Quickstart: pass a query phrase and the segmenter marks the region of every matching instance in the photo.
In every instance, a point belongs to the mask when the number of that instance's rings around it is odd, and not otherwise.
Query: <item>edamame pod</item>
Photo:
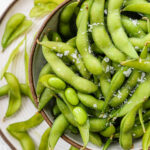
[[[125,30],[130,37],[138,37],[139,38],[145,36],[145,32],[143,30],[139,25],[137,20],[131,20],[133,19],[126,17],[128,16],[124,16],[122,15],[121,17],[122,23],[125,29]]]
[[[147,129],[147,130],[144,135],[142,141],[142,146],[143,150],[148,150],[148,149],[150,145],[150,125]]]
[[[23,150],[35,150],[35,145],[33,141],[26,131],[24,132],[17,132],[9,130],[9,126],[7,129],[7,130],[11,135],[19,141],[21,145]]]
[[[9,85],[5,85],[1,87],[0,88],[0,97],[3,96],[7,95],[9,90]]]
[[[120,65],[131,67],[142,71],[147,72],[149,73],[150,71],[150,60],[141,59],[141,58],[137,60],[128,60],[120,63],[122,64]]]
[[[37,97],[39,97],[43,91],[45,87],[43,86],[45,85],[41,85],[43,84],[39,82],[40,77],[44,75],[52,73],[52,69],[50,65],[47,63],[42,69],[40,72],[38,81],[37,82],[36,91]]]
[[[147,2],[140,2],[142,3],[137,3],[128,5],[122,10],[126,11],[137,12],[150,15],[149,8],[150,10],[150,4]]]
[[[111,35],[113,41],[117,48],[119,49],[128,56],[132,58],[138,59],[138,55],[136,51],[130,42],[122,26],[121,22],[120,9],[123,3],[123,0],[117,0],[117,3],[116,0],[110,0],[108,4],[108,12],[107,21],[108,29]]]
[[[141,104],[138,105],[131,110],[132,111],[128,112],[128,114],[122,119],[120,127],[120,133],[119,142],[124,149],[130,149],[132,146],[132,135],[131,131],[134,125],[135,121],[136,114],[138,110],[141,106]]]
[[[102,141],[99,135],[95,133],[90,132],[89,137],[89,141],[94,144],[98,146],[99,147],[103,146],[102,145]]]
[[[92,36],[95,43],[98,48],[102,50],[107,57],[116,62],[121,62],[121,61],[126,59],[126,56],[122,53],[115,47],[111,41],[107,32],[105,28],[104,21],[104,0],[94,0],[94,2],[91,9],[90,18],[90,23],[93,24]]]
[[[65,82],[60,79],[56,77],[52,77],[48,79],[48,84],[52,87],[59,90],[63,90],[67,87],[66,86]]]
[[[133,46],[137,48],[135,49],[142,49],[144,46],[146,42],[150,41],[150,33],[147,34],[147,35],[141,38],[134,38],[134,37],[129,39]]]
[[[75,10],[79,3],[78,0],[77,2],[73,2],[66,6],[63,10],[60,16],[59,30],[61,34],[65,37],[68,37],[72,36],[71,25],[70,27],[70,22]]]
[[[73,105],[77,105],[79,102],[79,101],[76,91],[72,88],[67,88],[65,91],[65,95],[68,102]]]
[[[96,57],[91,54],[90,49],[89,39],[88,38],[87,27],[89,15],[88,16],[89,12],[89,7],[91,6],[85,6],[85,8],[83,8],[82,13],[82,19],[80,24],[78,28],[78,31],[76,39],[76,44],[79,51],[82,57],[86,67],[88,71],[95,75],[100,75],[102,72],[102,66],[100,62]],[[86,1],[82,4],[84,5],[84,3],[88,3]]]
[[[110,71],[111,67],[110,69],[111,65],[110,67],[110,61],[108,57],[105,57],[102,62],[103,69],[103,73],[100,77],[100,84],[101,86],[100,87],[105,98],[107,97],[107,93],[110,87],[111,81],[111,77],[110,73],[111,69]]]
[[[51,129],[52,128],[47,128],[41,138],[41,141],[39,146],[39,150],[48,150],[48,139]]]
[[[18,37],[30,28],[32,24],[32,21],[30,20],[24,20],[23,22],[11,36],[7,42],[7,45],[10,45],[14,39],[16,39]]]
[[[147,75],[145,80],[139,85],[132,96],[127,103],[122,106],[122,108],[121,108],[114,113],[113,115],[119,117],[123,116],[132,110],[133,108],[139,104],[144,102],[150,95],[150,76]]]
[[[41,114],[40,113],[36,113],[36,114],[31,117],[31,118],[27,120],[22,122],[14,123],[12,124],[7,127],[8,132],[19,141],[21,145],[23,150],[34,150],[35,148],[34,142],[33,141],[29,135],[28,134],[27,130],[36,126],[40,124],[43,120],[43,118]]]
[[[54,116],[56,116],[54,117],[58,116],[61,112],[58,107],[57,104],[55,104],[52,111]]]
[[[111,137],[116,131],[115,126],[111,124],[111,125],[107,127],[107,128],[100,132],[101,135],[105,137]]]
[[[44,41],[40,42],[41,45],[46,47],[52,50],[52,51],[56,51],[56,52],[64,54],[65,57],[66,55],[69,59],[70,60],[74,63],[83,77],[88,78],[89,78],[90,75],[89,74],[87,71],[87,69],[86,69],[82,60],[79,55],[77,50],[76,50],[72,47],[71,46],[66,44],[62,42],[57,42],[47,41]]]
[[[73,114],[75,118],[75,119],[79,125],[84,125],[87,120],[87,114],[83,108],[79,106],[75,107],[73,110]]]
[[[19,110],[19,109],[21,105],[21,94],[18,80],[17,79],[12,73],[5,73],[4,76],[6,79],[8,83],[9,87],[9,99],[10,97],[9,102],[9,104],[5,117],[9,117]]]
[[[116,72],[116,73],[113,77],[108,91],[107,96],[105,100],[105,102],[103,106],[103,112],[104,112],[108,105],[110,100],[113,95],[115,91],[121,87],[125,79],[125,73],[123,72],[127,71],[128,68],[126,67],[122,68],[120,68],[120,70]]]
[[[99,132],[105,129],[106,127],[107,121],[106,117],[105,119],[97,118],[91,118],[89,119],[90,127],[90,131],[93,132]]]
[[[72,113],[71,113],[69,109],[63,101],[61,101],[58,97],[56,101],[57,103],[57,105],[62,114],[64,115],[68,122],[74,126],[77,126],[77,124]]]
[[[69,150],[79,150],[79,149],[72,146],[71,146]]]
[[[123,103],[129,94],[130,90],[131,90],[135,87],[137,83],[139,78],[140,78],[141,73],[137,70],[133,70],[133,71],[125,84],[120,90],[118,90],[117,94],[112,98],[109,104],[111,107],[116,107]]]
[[[5,31],[3,35],[1,43],[3,48],[6,48],[8,46],[7,43],[9,39],[13,33],[23,21],[24,21],[25,17],[23,14],[19,13],[16,14],[12,16],[11,17],[8,21],[6,25]]]
[[[54,150],[54,148],[57,142],[60,137],[61,135],[62,137],[62,135],[69,124],[68,123],[63,114],[62,114],[58,116],[55,120],[51,129],[51,130],[48,141],[48,145],[49,149]]]
[[[39,100],[38,109],[40,112],[52,98],[54,95],[54,93],[51,89],[47,88],[43,91],[43,92]]]
[[[96,98],[90,95],[85,94],[81,93],[78,92],[78,95],[79,99],[81,102],[83,104],[87,107],[89,107],[96,110],[102,110],[104,103],[104,101],[96,99]]]

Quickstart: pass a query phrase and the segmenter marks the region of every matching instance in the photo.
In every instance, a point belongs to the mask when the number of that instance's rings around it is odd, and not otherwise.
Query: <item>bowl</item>
[[[57,31],[57,27],[60,13],[61,13],[62,9],[70,3],[71,2],[76,0],[66,0],[61,4],[49,15],[44,23],[40,29],[33,43],[33,45],[31,51],[29,65],[29,74],[30,86],[33,97],[36,104],[38,107],[38,101],[35,89],[38,79],[39,74],[42,68],[46,63],[46,61],[42,53],[41,46],[37,44],[37,39],[40,40],[41,40],[44,34],[45,33],[50,29],[54,31]],[[78,148],[84,147],[83,146],[83,145],[81,137],[79,135],[75,135],[71,133],[71,132],[67,130],[62,137],[65,141],[74,146]],[[54,118],[51,111],[53,104],[51,101],[41,112],[42,116],[51,128],[54,120]],[[86,149],[84,150],[100,150],[100,148],[96,146],[89,142]],[[109,149],[112,150],[116,150],[122,149],[119,144],[112,144]],[[139,140],[135,142],[134,148],[139,149],[141,149],[138,147],[142,147],[141,144],[141,143]]]

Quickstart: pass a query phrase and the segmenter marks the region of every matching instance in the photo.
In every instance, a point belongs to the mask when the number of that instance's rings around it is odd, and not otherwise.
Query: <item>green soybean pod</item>
[[[58,104],[55,104],[52,111],[53,111],[53,115],[56,116],[57,116],[61,113],[58,106],[56,105]]]
[[[39,150],[48,150],[48,139],[51,129],[52,128],[47,128],[41,138],[40,145],[39,146]]]
[[[13,131],[14,132],[22,132],[27,131],[27,130],[36,126],[42,123],[44,119],[43,119],[42,115],[38,112],[37,113],[32,116],[32,117],[25,121],[21,122],[14,123],[10,125],[9,124],[9,128],[8,126],[9,130]]]
[[[104,7],[105,1],[103,0],[94,0],[94,2],[91,9],[90,18],[90,22],[91,24],[95,24],[97,25],[93,26],[92,35],[94,41],[97,47],[103,51],[105,55],[111,59],[112,60],[116,62],[121,62],[121,61],[126,59],[126,56],[115,47],[110,38],[106,30],[104,20]]]
[[[65,91],[65,95],[68,102],[73,105],[77,105],[79,102],[79,101],[76,91],[72,88],[67,88]]]
[[[125,30],[130,37],[140,37],[138,38],[145,36],[146,35],[142,28],[138,25],[138,21],[137,20],[133,20],[130,18],[126,16],[123,16],[122,14],[121,19],[122,23],[125,29]]]
[[[62,114],[58,116],[55,120],[51,129],[51,130],[48,141],[48,145],[49,149],[54,150],[54,148],[57,142],[60,137],[61,135],[62,137],[62,135],[69,124],[68,123],[63,114]]]
[[[101,135],[105,137],[111,137],[116,131],[115,126],[111,124],[111,125],[107,127],[107,128],[100,132]]]
[[[51,73],[52,73],[52,69],[50,65],[48,63],[45,65],[44,66],[40,72],[39,77],[39,78],[44,75]],[[45,88],[43,84],[42,86],[42,83],[38,82],[40,81],[38,80],[36,88],[36,93],[38,97],[40,96],[44,89]]]
[[[123,87],[119,90],[118,91],[116,95],[117,96],[114,96],[111,100],[109,104],[111,107],[116,107],[123,103],[129,94],[130,90],[131,90],[136,86],[137,82],[140,77],[141,73],[137,70],[133,70],[133,71],[127,81]]]
[[[27,132],[17,132],[9,130],[9,126],[7,129],[7,130],[9,133],[19,141],[21,145],[23,150],[35,150],[35,145],[33,141],[30,136],[29,136]]]
[[[146,42],[150,41],[150,34],[149,32],[146,36],[139,38],[134,38],[136,37],[130,38],[129,39],[133,46],[137,48],[138,49],[142,49],[144,46]]]
[[[136,3],[128,5],[122,10],[127,11],[128,11],[141,13],[150,15],[149,8],[150,10],[150,4],[148,2],[145,2],[141,3]]]
[[[62,40],[60,36],[57,32],[53,32],[52,35],[51,39],[52,37],[52,41],[61,42],[62,42]]]
[[[145,33],[148,33],[147,22],[148,21],[142,20],[138,20],[138,25],[142,28]]]
[[[63,42],[57,42],[47,41],[43,40],[45,41],[40,42],[41,45],[48,48],[52,51],[54,51],[58,53],[61,53],[62,54],[72,62],[76,66],[83,77],[88,78],[89,78],[90,74],[89,76],[89,73],[86,68],[77,50],[68,44],[67,44]]]
[[[108,57],[105,57],[102,62],[103,69],[103,73],[100,77],[100,83],[101,87],[100,87],[105,98],[107,97],[107,93],[109,89],[111,82],[110,66],[110,61]]]
[[[66,44],[67,44],[75,48],[76,48],[76,37],[73,38],[69,40],[68,40]]]
[[[9,102],[9,104],[5,117],[8,117],[14,114],[14,113],[18,111],[21,105],[21,95],[18,79],[11,73],[6,72],[4,75],[4,76],[6,79],[8,83],[9,87],[9,99],[10,97]]]
[[[38,110],[41,111],[46,105],[53,97],[54,96],[54,92],[50,89],[49,88],[45,88],[45,89],[39,99]]]
[[[56,99],[57,105],[62,114],[64,115],[68,122],[74,126],[77,126],[77,124],[75,120],[73,115],[65,103],[58,98]]]
[[[108,91],[107,96],[105,100],[105,102],[103,106],[103,113],[107,107],[109,102],[115,91],[121,87],[125,79],[125,76],[124,71],[127,71],[128,68],[126,67],[122,67],[124,68],[119,68],[121,69],[117,71],[113,77],[111,81],[111,83]]]
[[[25,18],[24,14],[18,13],[16,14],[15,14],[12,16],[11,17],[8,21],[6,25],[5,31],[3,35],[1,43],[3,48],[6,48],[7,46],[8,39],[10,38],[13,33],[24,20]]]
[[[149,73],[150,71],[150,60],[140,59],[136,60],[129,60],[122,62],[121,61],[121,65],[129,67],[132,67],[139,70]]]
[[[59,90],[64,90],[66,86],[65,82],[62,80],[56,77],[52,77],[48,79],[48,84],[52,87]]]
[[[102,150],[107,150],[110,145],[112,142],[112,138],[109,138],[104,145]]]
[[[94,133],[90,132],[89,137],[89,141],[94,144],[98,146],[99,147],[103,146],[102,145],[102,141],[100,137],[97,133]]]
[[[93,132],[99,132],[105,129],[106,128],[107,120],[108,119],[95,118],[91,118],[89,119],[90,127],[90,131]]]
[[[104,103],[104,101],[100,100],[99,100],[94,97],[93,96],[78,92],[78,95],[79,99],[81,102],[82,103],[86,106],[96,110],[102,110]]]
[[[22,95],[29,97],[29,98],[35,106],[35,103],[31,92],[30,88],[28,84],[20,84],[19,87],[20,85],[20,90]]]
[[[108,12],[107,21],[108,29],[112,38],[113,41],[117,48],[121,50],[124,53],[131,58],[138,59],[136,58],[140,58],[139,57],[136,51],[131,43],[128,38],[122,26],[120,13],[120,9],[123,3],[123,0],[118,0],[116,5],[116,1],[114,0],[110,0],[108,4]]]
[[[79,27],[78,28],[77,36],[76,40],[76,44],[79,51],[82,57],[86,67],[88,71],[95,75],[100,75],[102,72],[102,66],[100,61],[94,56],[89,52],[89,48],[90,46],[88,37],[87,28],[88,21],[90,8],[92,4],[92,2],[90,1],[88,1],[88,4],[87,6],[84,3],[87,3],[86,0],[82,5],[85,5],[85,8],[84,6],[83,10],[80,10],[82,14],[82,19]]]
[[[131,133],[132,131],[132,135],[134,139],[137,139],[143,136],[144,132],[143,133],[143,129],[141,125],[137,125],[133,127]],[[145,122],[145,127],[147,130],[148,126],[149,128],[150,122],[146,123]]]
[[[12,44],[12,41],[18,37],[30,28],[32,24],[32,21],[30,20],[24,20],[22,24],[20,24],[20,25],[14,33],[12,34],[7,43],[9,45],[11,42]]]
[[[85,79],[78,76],[68,67],[62,62],[62,60],[57,57],[56,54],[55,54],[48,49],[43,49],[43,53],[45,57],[46,60],[48,61],[56,75],[62,79],[66,82],[70,84],[76,89],[82,92],[88,93],[92,93],[96,91],[97,90],[97,86],[93,83],[90,81]]]
[[[126,116],[124,116],[121,122],[120,128],[120,132],[119,143],[121,144],[122,148],[126,149],[130,149],[132,146],[132,135],[131,131],[134,125],[135,121],[135,117],[138,110],[141,106],[141,104],[140,104],[135,107],[129,112],[128,112]]]
[[[145,133],[144,134],[143,138],[142,139],[142,146],[143,150],[148,150],[148,149],[150,145],[150,127],[149,125]]]
[[[66,6],[63,10],[60,16],[60,21],[65,22],[63,23],[68,23],[70,21],[75,9],[79,3],[78,0],[77,2],[73,2]]]
[[[7,95],[9,90],[9,85],[5,85],[1,87],[0,88],[0,97],[3,96]]]
[[[150,89],[150,76],[147,75],[146,78],[146,80],[137,87],[139,88],[137,88],[132,96],[126,104],[121,107],[123,108],[121,108],[114,113],[113,115],[119,117],[123,116],[129,112],[137,105],[144,102],[150,95],[149,91]]]
[[[77,6],[79,2],[77,1],[78,2],[73,2],[67,5],[63,10],[60,16],[60,20],[59,27],[60,33],[65,37],[71,37],[72,35],[72,33],[70,23],[72,17]]]
[[[75,119],[79,125],[81,125],[85,124],[85,123],[87,120],[87,114],[83,108],[78,106],[73,109],[73,114],[75,118]]]

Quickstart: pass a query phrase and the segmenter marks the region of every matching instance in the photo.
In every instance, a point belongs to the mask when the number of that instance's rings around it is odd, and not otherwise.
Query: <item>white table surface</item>
[[[37,111],[31,102],[27,98],[23,98],[22,106],[19,112],[5,121],[6,122],[3,122],[3,118],[5,114],[7,108],[8,102],[8,97],[2,97],[4,98],[0,98],[0,128],[6,136],[17,149],[17,150],[21,150],[21,147],[18,141],[11,136],[10,136],[6,130],[6,127],[10,124],[16,122],[27,120],[29,118]],[[17,12],[21,12],[25,14],[26,16],[29,14],[29,10],[32,8],[33,4],[33,0],[19,0],[10,10],[5,17],[3,21],[0,25],[0,33],[1,31],[0,38],[0,44],[1,42],[2,34],[3,34],[6,22],[11,15]],[[24,67],[23,56],[24,58],[23,48],[21,48],[21,52],[19,54],[15,59],[13,63],[8,70],[16,75],[20,82],[24,82]],[[42,135],[45,130],[48,126],[46,122],[43,122],[41,125],[29,131],[30,136],[31,136],[35,143],[37,148],[40,142],[41,135]],[[28,34],[27,41],[28,46],[28,50],[29,52],[35,33],[37,32],[45,18],[43,19],[32,19],[34,23],[32,29]],[[19,38],[15,42],[8,47],[4,53],[0,53],[0,70],[3,68],[9,56],[11,51],[16,47],[19,42],[23,37],[23,36]],[[68,150],[70,146],[69,144],[64,141],[65,140],[60,139],[56,146],[55,150]],[[7,7],[12,1],[13,0],[0,0],[0,16]],[[1,137],[0,138],[0,150],[10,150],[9,146],[5,143]],[[1,80],[3,81],[0,81],[0,86],[4,85],[6,83],[5,80]],[[1,50],[2,49],[0,45],[0,52]],[[36,20],[36,25],[35,23]]]

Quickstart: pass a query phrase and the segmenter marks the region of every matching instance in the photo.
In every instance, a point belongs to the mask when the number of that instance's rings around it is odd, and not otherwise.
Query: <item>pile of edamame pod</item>
[[[108,148],[111,143],[119,143],[123,149],[128,150],[134,147],[134,141],[142,137],[142,144],[143,150],[148,150],[150,143],[150,102],[149,98],[150,94],[150,57],[149,53],[150,33],[150,25],[149,21],[150,17],[149,2],[145,0],[86,0],[84,1],[74,1],[67,5],[62,11],[59,18],[58,32],[52,31],[46,33],[41,41],[36,42],[42,46],[42,51],[47,63],[43,68],[40,73],[36,88],[36,92],[39,99],[39,110],[43,109],[46,104],[52,99],[55,103],[52,110],[55,118],[49,137],[48,143],[49,149],[53,150],[59,137],[64,133],[66,129],[70,129],[75,134],[80,134],[83,141],[83,149],[86,147],[89,141],[100,147],[104,144],[103,150]]]

